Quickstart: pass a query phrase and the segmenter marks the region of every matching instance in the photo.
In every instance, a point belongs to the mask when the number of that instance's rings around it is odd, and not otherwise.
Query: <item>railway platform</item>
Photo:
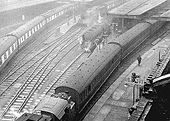
[[[153,47],[148,51],[142,55],[141,54],[142,60],[141,64],[139,67],[137,60],[132,64],[124,72],[107,90],[96,103],[86,116],[83,121],[127,121],[129,116],[130,116],[129,113],[128,109],[135,105],[135,101],[139,96],[139,86],[143,85],[145,80],[151,71],[152,69],[161,57],[161,55],[165,54],[165,50],[169,47],[170,43],[170,36],[167,36],[161,40],[160,39],[160,38],[156,40],[152,43]],[[137,86],[136,86],[130,81],[132,73],[135,73],[140,76]]]

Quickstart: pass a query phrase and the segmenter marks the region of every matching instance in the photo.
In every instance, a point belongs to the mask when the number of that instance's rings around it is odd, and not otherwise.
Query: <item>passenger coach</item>
[[[64,5],[60,8],[54,9],[47,12],[38,16],[31,20],[27,23],[15,30],[8,34],[4,37],[0,39],[0,72],[10,60],[16,53],[20,49],[24,46],[34,40],[32,39],[37,36],[45,27],[50,26],[54,24],[55,24],[55,22],[54,20],[60,16],[63,15],[68,12],[71,11],[78,9],[80,6],[80,4],[78,3],[71,3],[73,4],[68,4]],[[73,12],[72,13],[73,15]]]

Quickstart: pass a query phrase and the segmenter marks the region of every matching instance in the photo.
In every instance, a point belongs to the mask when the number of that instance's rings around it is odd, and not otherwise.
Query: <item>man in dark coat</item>
[[[138,66],[140,66],[142,59],[140,55],[137,57],[138,62]]]

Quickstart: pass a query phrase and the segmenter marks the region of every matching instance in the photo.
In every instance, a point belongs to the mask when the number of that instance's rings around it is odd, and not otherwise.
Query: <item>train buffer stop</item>
[[[147,79],[150,73],[160,60],[162,55],[167,55],[165,56],[169,58],[166,60],[169,60],[170,54],[168,50],[169,47],[170,49],[170,37],[166,36],[163,40],[158,39],[153,42],[152,45],[155,45],[152,48],[141,56],[142,58],[141,66],[138,66],[138,64],[137,60],[131,65],[126,70],[107,90],[95,104],[93,107],[86,116],[83,121],[127,121],[129,117],[129,109],[136,106],[140,97],[140,87],[144,85],[144,83],[147,83]],[[132,0],[128,1],[124,4],[108,12],[108,16],[109,15],[122,19],[122,29],[123,27],[124,21],[127,19],[132,19],[143,20],[147,19],[151,20],[170,21],[170,8],[169,3],[170,1],[164,0]],[[136,82],[131,82],[131,77],[132,73],[136,73],[139,77]],[[169,62],[164,62],[164,65],[161,66],[161,68],[165,68],[165,65]],[[113,35],[111,39],[115,39],[113,37]],[[168,51],[167,53],[165,52]]]

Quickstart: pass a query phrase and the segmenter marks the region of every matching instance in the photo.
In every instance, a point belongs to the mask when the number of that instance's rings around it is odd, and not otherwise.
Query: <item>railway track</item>
[[[18,80],[21,76],[25,74],[26,73],[21,73],[24,72],[31,70],[29,69],[34,69],[32,68],[37,66],[36,65],[40,64],[43,59],[44,59],[44,62],[50,52],[53,51],[54,48],[60,47],[61,44],[65,44],[62,42],[66,40],[64,39],[68,39],[70,37],[75,35],[75,33],[72,34],[72,35],[67,38],[68,37],[65,37],[61,40],[57,42],[57,45],[52,45],[55,43],[52,43],[48,46],[42,50],[39,51],[39,52],[32,55],[30,56],[32,57],[28,57],[29,59],[25,62],[21,64],[22,63],[20,63],[13,68],[12,69],[8,75],[3,79],[1,81],[0,85],[1,89],[0,87],[1,92],[0,95],[1,97],[4,91],[3,91],[4,89],[2,88],[7,86],[5,85],[11,85],[10,81],[8,84],[8,80]],[[46,51],[50,51],[48,53],[44,52]],[[16,77],[12,75],[14,75],[15,73]],[[6,88],[5,91],[7,90]],[[17,73],[19,74],[16,74]]]
[[[169,32],[168,27],[163,27],[165,28],[162,28],[158,30],[152,35],[148,38],[147,37],[147,41],[146,41],[139,46],[135,49],[134,49],[132,53],[125,58],[119,66],[119,68],[115,70],[111,77],[110,76],[97,92],[94,96],[88,103],[88,104],[82,112],[77,115],[79,116],[75,117],[75,119],[77,121],[82,121],[87,114],[91,109],[93,106],[104,93],[110,86],[112,84],[113,84],[116,79],[131,65],[136,59],[139,54],[141,55],[147,51],[151,48],[153,47],[152,42],[156,40],[158,38],[159,38],[163,39],[166,35],[170,33],[170,30]]]
[[[13,58],[12,59],[9,64],[10,65],[9,67],[11,68],[6,68],[4,69],[2,74],[0,75],[4,75],[0,77],[0,78],[2,81],[4,77],[5,78],[8,74],[9,76],[9,73],[21,63],[23,63],[23,62],[28,60],[26,59],[28,56],[36,51],[42,50],[41,49],[49,46],[48,44],[46,45],[43,43],[47,40],[52,38],[52,36],[54,40],[52,41],[60,41],[58,40],[62,38],[62,36],[56,37],[55,38],[56,30],[62,23],[65,23],[63,22],[61,23],[60,24],[49,28],[49,27],[42,31],[39,35],[28,42],[27,46],[19,50],[16,56]],[[65,34],[67,34],[68,35],[72,33],[70,32],[69,32]],[[65,36],[67,35],[62,35]]]
[[[47,49],[57,41],[61,41],[59,40],[62,39],[63,37],[63,39],[67,36],[71,34],[71,32],[69,32],[62,36],[58,38],[53,40],[50,44],[46,44],[45,46],[44,41],[46,40],[50,37],[55,33],[54,31],[50,31],[48,32],[46,33],[46,32],[43,34],[44,36],[40,35],[41,37],[38,39],[37,39],[27,47],[22,49],[15,57],[12,61],[12,65],[11,65],[9,70],[8,68],[4,75],[5,76],[1,77],[1,80],[5,80],[2,78],[5,78],[12,73],[13,70],[18,66],[24,62],[26,63],[26,62],[34,57],[34,55],[34,53],[38,53],[36,54],[35,55],[37,55],[41,52],[46,50]],[[44,37],[46,35],[48,36],[46,37]]]
[[[47,80],[50,76],[52,72],[63,60],[66,57],[73,51],[76,51],[79,46],[78,42],[76,41],[77,37],[76,35],[78,35],[81,31],[81,29],[78,29],[78,30],[55,44],[53,43],[49,46],[43,50],[42,49],[39,53],[35,53],[32,58],[31,57],[28,61],[17,68],[9,75],[3,80],[0,86],[1,88],[0,89],[3,89],[1,94],[0,94],[3,99],[6,95],[8,100],[9,99],[2,109],[3,109],[3,112],[1,112],[1,118],[5,119],[6,120],[10,119],[9,120],[13,119],[14,113],[14,112],[21,113],[24,111],[29,110],[30,103],[32,103],[34,97],[34,93],[40,91],[42,86],[43,87]],[[75,56],[73,57],[77,59],[71,63],[60,75],[58,79],[59,80],[63,79],[67,77],[79,67],[83,61],[89,54],[79,53],[77,56],[77,52]],[[57,80],[53,85],[49,84],[50,85],[46,84],[46,87],[44,87],[45,91],[43,91],[43,95],[48,93],[51,94],[53,90],[54,85],[55,87]],[[10,98],[8,95],[12,89],[14,85],[19,83],[20,84],[17,90],[15,90]],[[42,95],[38,97],[41,99],[43,97]],[[67,72],[68,68],[70,70]],[[27,80],[25,81],[22,80]]]

